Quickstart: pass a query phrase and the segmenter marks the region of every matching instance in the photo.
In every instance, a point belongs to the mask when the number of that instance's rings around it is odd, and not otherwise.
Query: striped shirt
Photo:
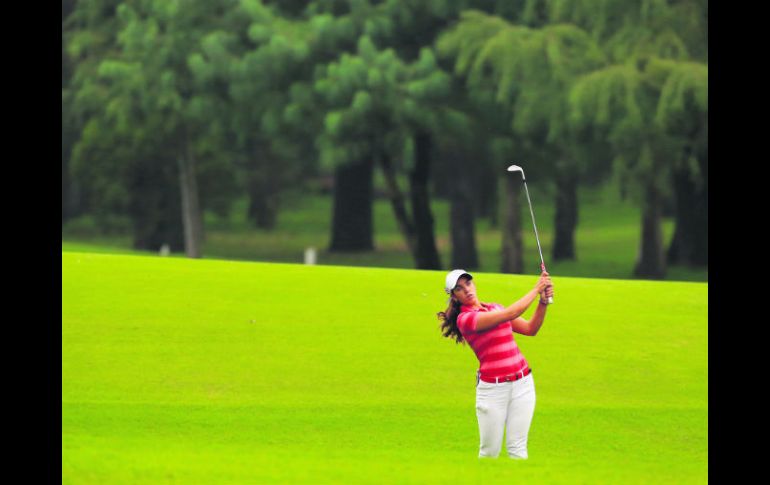
[[[462,305],[457,320],[458,327],[464,338],[472,348],[480,363],[479,372],[486,377],[498,377],[510,375],[528,368],[528,363],[519,349],[513,337],[511,321],[505,321],[489,329],[477,332],[476,327],[479,312],[505,309],[502,305],[495,303],[482,303],[482,309],[474,309],[470,306]]]

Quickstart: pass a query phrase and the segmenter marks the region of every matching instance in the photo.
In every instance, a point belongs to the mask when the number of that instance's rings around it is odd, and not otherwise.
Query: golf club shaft
[[[545,266],[538,234],[536,226],[535,218],[525,178],[523,176],[523,181],[530,211],[537,243],[540,257],[541,261],[541,271],[547,271]],[[549,297],[548,302],[549,304],[553,303],[553,297]]]

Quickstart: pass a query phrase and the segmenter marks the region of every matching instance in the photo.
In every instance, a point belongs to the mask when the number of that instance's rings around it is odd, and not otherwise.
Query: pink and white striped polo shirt
[[[489,329],[477,332],[476,327],[478,312],[484,312],[505,309],[502,305],[495,303],[481,303],[483,308],[474,310],[471,306],[462,305],[457,320],[457,324],[461,333],[473,350],[480,362],[480,371],[483,376],[492,378],[510,375],[528,368],[528,363],[519,349],[513,337],[511,321],[505,321]]]

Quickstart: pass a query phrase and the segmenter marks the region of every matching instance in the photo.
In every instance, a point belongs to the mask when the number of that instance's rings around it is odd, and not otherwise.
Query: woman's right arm
[[[539,295],[551,283],[547,273],[543,273],[534,288],[520,299],[506,308],[487,312],[477,312],[476,331],[483,331],[491,328],[503,322],[516,319],[524,313]]]

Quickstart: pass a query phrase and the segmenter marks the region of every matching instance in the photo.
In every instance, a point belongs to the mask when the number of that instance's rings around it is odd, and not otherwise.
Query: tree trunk
[[[270,193],[272,188],[266,186],[265,182],[249,180],[249,192],[250,198],[249,202],[248,215],[249,219],[253,221],[256,227],[267,230],[271,230],[275,228],[277,221],[277,202],[274,194]]]
[[[503,214],[502,241],[501,273],[513,273],[520,274],[524,273],[523,256],[523,243],[521,231],[521,223],[520,194],[522,190],[522,183],[517,174],[509,174],[503,178],[504,194]]]
[[[266,147],[264,141],[255,141],[250,151],[253,157],[246,167],[246,181],[249,200],[247,217],[257,228],[271,230],[276,226],[278,209],[278,196],[281,187],[279,163],[272,159],[270,151]]]
[[[557,171],[556,178],[556,184],[557,188],[556,197],[555,230],[554,246],[552,254],[554,261],[567,260],[576,260],[574,236],[578,221],[577,178],[574,174],[569,171]]]
[[[200,258],[202,253],[203,231],[202,214],[199,199],[196,170],[196,160],[189,139],[185,143],[184,154],[178,157],[180,186],[182,203],[182,218],[184,230],[185,252],[188,258]]]
[[[452,250],[451,254],[452,268],[462,268],[468,270],[479,268],[479,261],[475,241],[474,215],[470,196],[464,189],[460,189],[455,193],[450,202],[450,226]]]
[[[450,217],[451,262],[452,268],[460,268],[468,270],[479,268],[479,260],[475,240],[473,190],[470,182],[472,175],[469,170],[473,164],[466,163],[457,149],[447,153],[446,157],[452,174],[451,180]]]
[[[129,191],[131,195],[129,213],[132,223],[133,249],[157,251],[167,243],[172,251],[176,252],[184,250],[184,234],[182,226],[180,196],[178,191],[176,162],[172,159],[159,158],[141,161],[136,163],[129,182]]]
[[[499,223],[498,218],[498,208],[499,206],[497,197],[498,183],[500,172],[498,168],[488,166],[491,164],[480,161],[477,162],[481,169],[475,179],[475,199],[477,200],[476,209],[476,213],[478,217],[489,219],[490,228],[497,228]]]
[[[489,215],[489,220],[490,228],[494,229],[498,229],[500,223],[499,216],[500,216],[498,208],[499,208],[499,202],[500,198],[499,193],[499,184],[496,182],[500,175],[496,175],[491,177],[492,183],[490,186],[490,193],[491,207]]]
[[[381,154],[379,158],[382,166],[388,194],[398,227],[407,245],[409,251],[417,263],[416,253],[417,247],[416,234],[416,230],[407,210],[404,195],[399,189],[392,164],[389,155],[385,154]]]
[[[277,196],[278,184],[268,174],[256,167],[249,170],[247,174],[247,190],[249,195],[248,218],[259,228],[269,230],[275,227],[277,220]]]
[[[663,279],[666,273],[661,222],[662,203],[660,192],[650,183],[646,188],[646,196],[643,204],[642,219],[642,231],[639,257],[634,271],[634,275],[641,278],[656,279]]]
[[[373,240],[373,163],[371,159],[360,162],[338,166],[335,170],[333,213],[331,241],[329,251],[333,252],[356,251],[368,251],[374,249]]]
[[[416,230],[416,250],[415,257],[417,269],[433,269],[438,270],[442,269],[440,258],[435,241],[434,220],[431,211],[428,186],[432,153],[432,141],[428,133],[418,133],[415,137],[415,167],[410,175],[412,208],[414,216],[414,226]]]
[[[388,155],[383,153],[379,158],[382,166],[388,194],[399,229],[405,240],[410,253],[413,257],[416,269],[441,269],[439,257],[436,247],[433,226],[433,219],[430,209],[430,202],[428,192],[428,186],[430,159],[430,139],[428,134],[416,134],[415,139],[415,168],[410,173],[410,195],[413,217],[409,215],[406,205],[405,198],[398,186],[393,166]]]
[[[702,267],[708,265],[708,205],[707,184],[700,188],[694,183],[688,170],[675,170],[673,177],[673,183],[676,203],[674,235],[667,253],[667,263],[673,265],[685,265],[693,267]]]

